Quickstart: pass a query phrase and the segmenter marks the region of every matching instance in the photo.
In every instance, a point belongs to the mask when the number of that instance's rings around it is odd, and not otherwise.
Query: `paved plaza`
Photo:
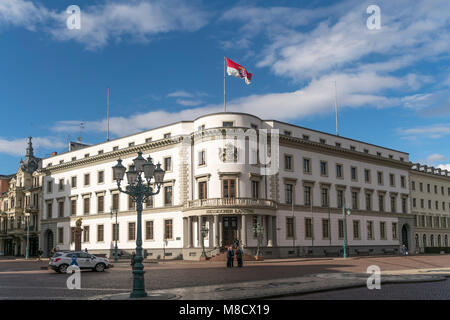
[[[165,293],[167,297],[177,299],[228,299],[267,298],[273,296],[288,295],[334,289],[365,286],[367,278],[367,266],[376,265],[382,270],[382,284],[417,281],[443,281],[450,273],[450,257],[446,255],[422,255],[420,256],[361,257],[339,258],[309,258],[268,260],[260,262],[249,262],[242,268],[227,269],[222,262],[161,261],[154,263],[145,262],[145,271],[146,289],[150,294]],[[115,263],[113,268],[101,273],[81,271],[81,290],[69,290],[66,286],[67,275],[44,269],[49,261],[1,259],[0,264],[0,299],[74,299],[125,298],[131,289],[132,281],[131,268],[128,261],[122,261]]]

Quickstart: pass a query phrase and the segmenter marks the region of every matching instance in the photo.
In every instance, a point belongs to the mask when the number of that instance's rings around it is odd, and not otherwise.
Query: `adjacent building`
[[[412,204],[412,212],[415,216],[416,221],[415,232],[415,244],[418,252],[422,253],[426,252],[430,252],[436,253],[436,249],[429,248],[449,248],[450,226],[450,171],[419,164],[415,164],[411,167],[410,174],[410,185]]]
[[[258,243],[257,224],[263,227],[260,243],[266,257],[282,257],[326,254],[331,251],[341,255],[345,230],[351,255],[366,252],[376,254],[396,252],[403,243],[415,251],[414,232],[415,219],[410,207],[409,172],[411,164],[407,153],[274,120],[264,120],[249,114],[228,112],[205,115],[191,121],[183,121],[91,146],[84,146],[42,160],[42,186],[43,190],[41,232],[41,245],[46,253],[54,247],[61,249],[74,249],[74,229],[76,220],[82,218],[82,247],[94,253],[111,255],[116,238],[120,251],[129,253],[135,250],[136,230],[136,216],[135,205],[127,195],[120,193],[112,175],[112,168],[120,157],[126,167],[130,166],[138,151],[151,156],[155,163],[160,162],[166,173],[160,193],[144,203],[143,220],[143,247],[148,258],[166,258],[200,259],[203,241],[208,255],[215,255],[225,246],[239,240],[246,253],[254,254]],[[269,130],[269,138],[278,137],[270,144],[252,144],[249,136]],[[268,175],[263,170],[267,158],[277,165],[277,170]],[[351,214],[343,220],[343,207],[350,207]],[[200,230],[203,225],[209,230],[207,236],[202,238]],[[112,213],[118,210],[118,224]],[[240,138],[243,132],[246,137],[242,145]],[[263,161],[249,161],[259,158]]]

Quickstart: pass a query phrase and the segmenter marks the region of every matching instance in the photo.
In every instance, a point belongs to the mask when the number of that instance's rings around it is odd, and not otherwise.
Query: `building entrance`
[[[222,246],[232,245],[233,243],[237,238],[237,217],[235,216],[227,216],[223,217],[223,241]]]

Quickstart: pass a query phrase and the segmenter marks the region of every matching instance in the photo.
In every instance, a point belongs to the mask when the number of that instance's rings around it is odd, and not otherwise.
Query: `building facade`
[[[29,248],[29,256],[37,256],[39,247],[39,229],[41,206],[41,180],[39,171],[41,159],[35,157],[33,151],[31,138],[29,136],[25,159],[21,161],[17,173],[9,177],[7,188],[0,196],[0,254],[11,256],[26,256],[27,244]]]
[[[421,253],[428,252],[436,253],[436,249],[429,248],[441,248],[439,251],[449,248],[450,226],[450,171],[418,164],[414,164],[410,171],[412,210],[416,220],[415,235],[415,240],[417,251]]]
[[[215,255],[224,246],[239,240],[246,253],[254,254],[258,243],[258,234],[254,231],[258,223],[263,227],[260,244],[266,257],[283,257],[307,255],[322,255],[328,252],[341,253],[345,230],[351,255],[366,251],[377,253],[396,250],[404,243],[410,247],[414,246],[413,235],[414,217],[411,213],[409,194],[409,154],[398,151],[273,120],[263,120],[253,115],[229,112],[202,116],[192,121],[184,121],[42,159],[43,206],[41,242],[45,252],[56,246],[60,250],[74,248],[73,230],[77,219],[81,217],[83,222],[82,249],[87,248],[90,252],[111,255],[117,237],[119,250],[130,253],[135,250],[136,228],[135,204],[124,194],[119,192],[116,182],[112,178],[112,168],[120,157],[127,168],[139,151],[151,156],[155,163],[160,162],[166,172],[160,193],[143,205],[143,247],[148,258],[167,258],[199,259],[203,242],[208,255]],[[343,207],[351,207],[351,213],[343,224]],[[260,134],[269,131],[270,144],[264,144]],[[203,239],[200,232],[202,225],[208,228],[208,235]],[[271,159],[269,166],[277,169],[267,174],[266,159]],[[118,209],[118,225],[110,213]],[[253,132],[259,141],[255,144],[251,138]]]

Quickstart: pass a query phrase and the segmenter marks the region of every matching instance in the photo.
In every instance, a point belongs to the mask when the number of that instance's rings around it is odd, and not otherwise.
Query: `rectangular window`
[[[90,174],[85,174],[84,177],[84,185],[86,186],[90,185]]]
[[[203,181],[198,183],[198,189],[199,192],[198,197],[200,199],[206,199],[207,197],[207,182],[205,181]]]
[[[366,210],[371,210],[372,208],[372,194],[370,193],[366,193]]]
[[[286,184],[285,187],[285,196],[286,204],[292,204],[293,198],[293,185],[291,184]]]
[[[357,168],[355,167],[351,167],[351,180],[356,181],[357,181]]]
[[[257,181],[251,181],[252,187],[252,198],[254,199],[258,199],[259,197],[259,182]]]
[[[152,240],[154,239],[153,230],[153,221],[146,221],[145,224],[146,231],[145,232],[145,239],[148,240]]]
[[[171,206],[173,202],[172,199],[172,186],[168,186],[164,187],[164,204],[167,206]]]
[[[370,171],[369,169],[365,169],[364,172],[365,177],[365,181],[366,183],[370,183],[371,182],[370,175]]]
[[[391,212],[395,213],[397,211],[396,208],[396,198],[397,197],[393,196],[391,198]]]
[[[112,196],[112,209],[117,210],[119,209],[119,195],[118,193],[114,193]]]
[[[342,165],[338,164],[336,166],[336,177],[341,178],[342,178]]]
[[[404,176],[401,176],[401,187],[404,188],[406,187],[406,180]]]
[[[338,235],[339,239],[343,239],[344,237],[344,228],[343,221],[344,220],[340,219],[338,221]]]
[[[382,239],[386,239],[386,233],[385,222],[380,222],[380,238]]]
[[[344,191],[342,190],[337,190],[337,207],[339,208],[343,208],[344,198]]]
[[[84,226],[83,231],[83,242],[90,242],[90,231],[89,226]]]
[[[360,239],[360,224],[359,220],[354,220],[353,223],[353,238],[356,240]]]
[[[205,165],[206,163],[206,152],[207,151],[203,150],[198,153],[198,163],[199,167],[201,165]]]
[[[286,232],[287,238],[294,238],[294,218],[292,217],[287,217],[286,220]]]
[[[129,241],[133,241],[136,240],[136,227],[135,222],[129,222],[128,225],[128,239]]]
[[[328,195],[328,188],[322,188],[321,193],[321,199],[322,207],[328,207],[329,202]]]
[[[285,155],[285,170],[292,170],[292,156],[288,155]]]
[[[47,216],[48,218],[52,218],[53,214],[52,213],[52,204],[50,201],[47,205]]]
[[[151,196],[147,198],[146,201],[146,208],[152,208],[153,206],[153,196]]]
[[[128,209],[131,210],[135,210],[136,208],[136,204],[132,197],[130,196],[128,196]]]
[[[379,211],[382,212],[384,211],[384,195],[380,195],[378,196],[379,204]]]
[[[98,213],[103,213],[104,211],[104,196],[98,196],[97,199],[97,209]]]
[[[72,188],[76,188],[77,186],[77,178],[78,177],[75,176],[71,177],[71,186]]]
[[[322,176],[326,176],[327,174],[327,162],[323,161],[320,161],[320,172]]]
[[[90,198],[85,198],[83,199],[84,207],[83,213],[85,214],[89,214],[90,210]]]
[[[377,180],[379,185],[383,185],[383,173],[379,171],[377,173]]]
[[[367,221],[367,238],[368,240],[372,240],[374,239],[373,228],[373,221]]]
[[[118,151],[119,149],[119,147],[118,146],[114,146],[113,149],[113,151]]]
[[[173,227],[172,220],[165,220],[164,222],[165,226],[164,233],[164,239],[172,239],[173,237]]]
[[[398,239],[397,230],[397,223],[392,223],[392,238],[394,239]]]
[[[59,186],[58,190],[61,191],[65,190],[64,189],[64,179],[59,179]]]
[[[63,244],[64,242],[64,228],[60,227],[59,229],[58,227],[58,244]]]
[[[132,147],[135,146],[135,142],[130,142],[128,145],[128,147]]]
[[[145,143],[149,143],[152,142],[152,138],[150,137],[151,138],[146,138],[145,141]]]
[[[104,225],[97,225],[97,242],[103,242],[104,240]]]
[[[62,201],[58,202],[58,217],[62,218],[63,216],[64,218],[64,203],[65,202]]]
[[[293,135],[292,134],[291,131],[285,130],[284,131],[284,135],[289,136]]]
[[[358,192],[354,191],[352,193],[352,209],[358,209]]]
[[[304,205],[306,206],[310,206],[311,204],[311,187],[309,186],[304,186]]]
[[[309,239],[312,238],[312,219],[310,218],[305,218],[305,238]]]
[[[52,181],[48,181],[47,184],[47,193],[52,193]]]
[[[104,183],[104,171],[99,171],[98,174],[98,183],[101,184],[99,183]]]
[[[72,199],[71,202],[71,210],[70,214],[74,216],[76,215],[77,211],[77,201],[76,199]]]
[[[407,213],[407,198],[402,198],[402,213]]]
[[[322,222],[322,231],[323,239],[329,239],[329,233],[330,229],[329,220],[327,219],[323,219]]]
[[[310,159],[305,159],[304,157],[303,162],[303,167],[304,173],[311,173]]]
[[[119,236],[120,238],[119,232],[120,228],[119,230],[119,224],[115,224],[115,222],[112,226],[112,232],[113,238],[112,236],[112,241],[119,241]]]
[[[167,157],[165,158],[164,159],[164,170],[167,171],[172,171],[172,164],[171,157]]]
[[[223,127],[233,127],[233,122],[231,121],[224,121],[222,124]]]
[[[235,179],[224,179],[222,182],[222,187],[223,185],[222,192],[223,192],[222,195],[223,198],[235,198],[236,194],[235,186],[236,182]]]

